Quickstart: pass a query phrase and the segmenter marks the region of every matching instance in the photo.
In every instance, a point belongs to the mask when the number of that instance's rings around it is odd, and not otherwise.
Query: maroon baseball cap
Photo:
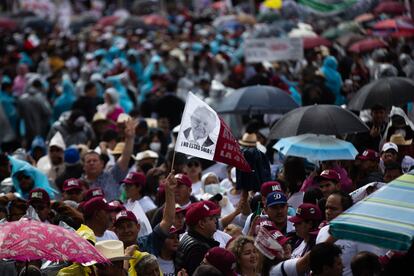
[[[281,246],[283,246],[291,239],[283,235],[283,233],[278,230],[270,230],[271,237],[277,241]]]
[[[181,174],[176,174],[175,177],[177,181],[177,184],[183,184],[187,186],[188,187],[192,187],[192,182],[191,180],[187,175],[183,174],[179,173]]]
[[[264,218],[260,217],[256,220],[253,230],[254,228],[254,236],[257,236],[258,232],[259,232],[260,228],[264,228],[268,230],[268,231],[272,230],[276,230],[277,228],[275,224],[270,220],[268,218],[262,217]]]
[[[179,213],[183,212],[185,213],[187,209],[188,208],[182,207],[178,204],[176,204],[175,207],[175,213]]]
[[[186,231],[183,229],[179,229],[172,225],[169,230],[169,235],[171,235],[178,234],[178,235],[183,233]]]
[[[205,258],[208,262],[209,264],[213,266],[219,270],[224,274],[222,275],[231,276],[235,275],[234,271],[236,267],[236,258],[232,252],[226,249],[219,247],[214,247],[210,249],[209,249],[205,256]]]
[[[300,223],[300,222],[308,220],[317,221],[322,219],[322,215],[320,210],[318,206],[314,204],[308,203],[303,203],[297,208],[295,216],[289,218],[289,220],[293,223]]]
[[[114,211],[116,209],[115,208],[109,205],[106,200],[102,197],[94,197],[84,202],[80,205],[82,212],[86,215],[91,215],[100,210],[110,211]]]
[[[378,161],[380,157],[379,153],[375,151],[370,149],[367,149],[363,151],[363,153],[358,156],[357,159],[361,160],[365,160]]]
[[[119,212],[127,209],[125,207],[119,200],[114,200],[110,202],[107,204],[115,209],[115,212]]]
[[[45,205],[50,205],[50,198],[46,190],[40,188],[36,188],[30,191],[28,200],[29,204],[33,202],[41,202],[47,204]]]
[[[315,177],[315,181],[319,183],[320,182],[324,180],[328,180],[338,182],[340,181],[340,175],[334,170],[328,169],[323,171],[322,171],[320,175]]]
[[[74,178],[70,178],[70,179],[65,180],[63,184],[63,188],[62,188],[64,192],[66,192],[72,190],[82,190],[82,184],[79,180],[79,179]]]
[[[93,188],[86,191],[85,194],[84,200],[87,201],[95,197],[104,197],[104,193],[102,189],[100,188]]]
[[[282,188],[280,183],[276,181],[267,181],[269,182],[265,182],[261,185],[260,192],[263,197],[267,197],[267,195],[273,192],[279,191],[283,192]]]
[[[123,221],[130,221],[134,222],[138,224],[138,221],[135,215],[132,211],[124,210],[116,214],[114,225],[116,228],[117,224],[118,224]]]
[[[123,179],[121,183],[123,183],[131,185],[138,185],[142,187],[144,187],[146,183],[146,177],[143,173],[137,172],[129,172],[125,179]]]
[[[193,203],[188,207],[185,218],[185,221],[187,225],[195,225],[203,218],[212,216],[217,215],[219,215],[221,210],[219,206],[213,202],[209,201],[200,201],[202,202]]]

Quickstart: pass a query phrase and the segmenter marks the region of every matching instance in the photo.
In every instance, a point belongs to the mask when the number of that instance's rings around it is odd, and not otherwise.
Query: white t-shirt
[[[96,236],[96,240],[97,242],[101,241],[110,240],[119,240],[117,236],[113,231],[107,230],[106,230],[103,235],[104,236],[98,237],[100,236]]]
[[[280,276],[284,275],[282,272],[282,265],[283,263],[283,268],[287,276],[300,276],[297,272],[296,266],[298,259],[298,258],[295,259],[291,259],[284,261],[273,267],[270,271],[269,275],[272,276]]]
[[[231,181],[227,178],[223,179],[220,183],[220,187],[224,188],[223,189],[223,190],[227,190],[225,191],[232,189],[233,187],[233,185]]]
[[[300,258],[302,256],[303,252],[305,249],[307,245],[307,243],[303,240],[299,245],[299,246],[294,249],[291,255],[291,259]]]
[[[190,193],[194,196],[197,196],[202,194],[203,192],[201,188],[202,188],[202,183],[201,181],[197,181],[197,182],[192,184],[192,193]]]
[[[131,201],[129,198],[128,200],[124,205],[127,210],[132,211],[138,220],[138,221],[140,225],[140,230],[137,237],[141,237],[149,234],[152,232],[152,228],[150,223],[146,215],[139,202],[137,201]]]
[[[341,256],[344,267],[343,274],[345,276],[352,276],[352,273],[350,265],[353,256],[362,251],[366,251],[371,252],[379,256],[386,254],[386,250],[377,247],[369,244],[358,242],[347,240],[338,240],[334,243],[341,248],[342,252]],[[316,244],[324,242],[329,236],[329,225],[322,227],[319,232],[316,240]]]
[[[220,247],[225,248],[228,242],[232,237],[228,234],[220,230],[216,230],[216,231],[213,236],[214,240],[218,241],[220,243]]]
[[[159,257],[157,258],[159,266],[163,274],[163,276],[175,276],[175,268],[173,260],[165,260]]]
[[[229,200],[235,208],[239,204],[241,196],[241,192],[240,194],[236,194],[236,195],[231,194],[231,190],[232,188],[228,190],[227,190],[226,194]]]
[[[149,211],[157,208],[157,207],[154,203],[150,197],[146,196],[145,196],[138,200],[138,201],[142,208],[145,213]]]

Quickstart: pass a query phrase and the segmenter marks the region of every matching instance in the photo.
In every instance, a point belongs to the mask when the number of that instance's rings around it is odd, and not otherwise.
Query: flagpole
[[[171,173],[174,169],[175,158],[176,152],[174,148],[172,163],[171,165],[171,169],[170,171]]]

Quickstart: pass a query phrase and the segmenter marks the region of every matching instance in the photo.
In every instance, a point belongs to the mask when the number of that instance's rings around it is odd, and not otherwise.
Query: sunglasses
[[[200,163],[195,161],[191,161],[187,163],[187,166],[190,167],[199,167],[200,165]]]

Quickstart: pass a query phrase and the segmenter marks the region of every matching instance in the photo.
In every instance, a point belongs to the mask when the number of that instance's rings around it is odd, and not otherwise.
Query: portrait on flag
[[[195,96],[191,94],[188,99],[188,102],[185,108],[178,137],[178,147],[183,148],[187,154],[198,156],[208,159],[213,159],[220,129],[220,120],[214,110]]]

